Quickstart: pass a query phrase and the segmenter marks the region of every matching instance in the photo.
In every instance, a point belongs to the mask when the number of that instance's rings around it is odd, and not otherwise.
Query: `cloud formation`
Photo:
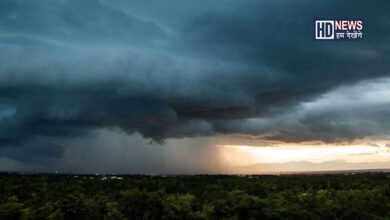
[[[297,1],[226,1],[150,1],[46,0],[36,1],[14,0],[0,0],[0,136],[1,156],[22,161],[37,161],[40,157],[61,158],[64,150],[58,144],[62,139],[86,137],[96,129],[118,127],[128,134],[138,133],[159,142],[171,138],[210,136],[221,134],[244,134],[266,139],[297,142],[314,140],[328,142],[351,140],[368,136],[388,137],[389,91],[390,44],[389,1],[381,1],[374,4],[362,0],[351,3],[336,1]],[[313,19],[320,17],[364,17],[365,40],[357,42],[319,42],[313,40]]]
[[[362,139],[368,137],[373,137],[379,139],[389,139],[389,125],[388,120],[390,113],[390,78],[381,78],[379,79],[364,81],[351,85],[338,87],[309,101],[303,101],[296,105],[287,112],[272,117],[254,118],[230,121],[221,125],[222,128],[227,128],[231,131],[235,130],[236,132],[255,136],[258,135],[260,139],[277,140],[288,142],[321,141],[330,143],[335,142],[351,142],[357,139]]]

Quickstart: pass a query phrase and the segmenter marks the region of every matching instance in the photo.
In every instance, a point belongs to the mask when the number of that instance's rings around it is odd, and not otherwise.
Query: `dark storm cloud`
[[[298,111],[302,103],[320,99],[319,95],[326,93],[339,86],[348,85],[364,80],[389,76],[390,48],[389,1],[378,1],[372,4],[365,1],[344,2],[340,1],[212,1],[154,1],[42,0],[38,1],[0,0],[0,145],[6,148],[36,149],[25,144],[30,141],[35,146],[37,137],[55,139],[84,136],[94,129],[117,126],[129,133],[138,132],[144,136],[159,141],[170,138],[206,135],[240,133],[280,140],[295,141],[313,140],[334,141],[344,137],[349,140],[377,134],[386,135],[389,127],[374,124],[387,121],[388,111],[386,107],[375,111],[370,107],[353,117],[336,110],[320,109],[303,114]],[[355,17],[364,19],[365,40],[357,42],[319,42],[313,40],[313,18],[344,18]],[[10,157],[24,153],[6,150],[1,154]],[[331,119],[339,122],[337,130],[326,124]],[[60,151],[46,156],[55,158],[61,156]],[[358,117],[365,117],[366,121],[358,121]],[[373,126],[363,130],[369,124]],[[46,148],[37,148],[36,152]]]
[[[32,1],[27,1],[19,0],[15,1],[9,0],[2,0],[0,4],[0,15],[2,28],[2,32],[13,34],[19,34],[43,36],[46,38],[51,38],[61,40],[70,40],[80,42],[100,42],[108,40],[111,42],[133,40],[140,41],[144,41],[161,36],[163,34],[158,27],[150,23],[137,19],[130,15],[126,15],[122,11],[110,8],[103,5],[97,0],[86,0],[82,1],[72,0],[58,0],[52,1],[48,0]]]
[[[388,121],[390,114],[390,78],[381,78],[373,80],[363,81],[353,85],[346,86],[342,86],[324,94],[308,102],[302,102],[284,113],[268,117],[226,121],[220,122],[217,127],[221,132],[234,132],[252,135],[254,139],[275,140],[280,140],[290,142],[294,142],[313,141],[320,140],[324,142],[349,142],[358,139],[371,138],[384,139],[388,140],[390,127]]]

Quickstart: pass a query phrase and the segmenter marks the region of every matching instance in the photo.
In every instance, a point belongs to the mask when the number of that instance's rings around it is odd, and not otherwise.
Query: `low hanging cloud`
[[[370,138],[377,139],[389,139],[389,133],[390,127],[388,121],[390,114],[390,78],[381,78],[379,79],[364,81],[351,85],[339,87],[312,100],[298,104],[288,112],[273,117],[259,118],[254,118],[229,122],[221,126],[237,133],[248,134],[255,136],[261,134],[258,138],[272,140],[277,140],[287,142],[319,141],[328,142],[349,142],[358,139]]]
[[[59,142],[65,138],[78,139],[86,137],[96,130],[116,127],[130,135],[136,133],[160,143],[169,138],[211,136],[222,134],[244,134],[266,139],[297,142],[313,140],[328,142],[351,140],[368,136],[386,137],[388,133],[388,90],[378,90],[377,85],[387,88],[390,63],[390,27],[387,1],[370,4],[365,1],[356,1],[352,4],[338,1],[297,2],[283,1],[264,2],[254,1],[198,1],[194,2],[174,1],[152,1],[138,2],[118,0],[110,1],[44,0],[40,1],[0,0],[0,138],[0,155],[22,161],[39,161],[40,157],[63,158],[63,150]],[[357,42],[319,42],[313,40],[313,19],[317,17],[341,17],[364,17],[365,40]],[[376,99],[373,90],[381,94]]]

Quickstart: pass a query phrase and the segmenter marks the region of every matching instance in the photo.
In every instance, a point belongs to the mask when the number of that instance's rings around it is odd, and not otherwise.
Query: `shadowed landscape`
[[[285,175],[281,176],[261,175],[232,176],[226,175],[166,176],[147,176],[143,175],[123,176],[77,175],[44,175],[0,174],[0,219],[4,220],[23,219],[88,219],[92,220],[101,219],[109,220],[124,219],[238,219],[388,219],[390,203],[390,174],[384,173],[345,173],[341,174]]]

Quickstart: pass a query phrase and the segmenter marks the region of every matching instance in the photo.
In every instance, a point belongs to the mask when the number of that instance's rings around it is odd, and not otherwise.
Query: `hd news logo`
[[[363,20],[357,19],[351,20],[341,19],[339,20],[315,20],[315,39],[318,40],[363,40]]]

